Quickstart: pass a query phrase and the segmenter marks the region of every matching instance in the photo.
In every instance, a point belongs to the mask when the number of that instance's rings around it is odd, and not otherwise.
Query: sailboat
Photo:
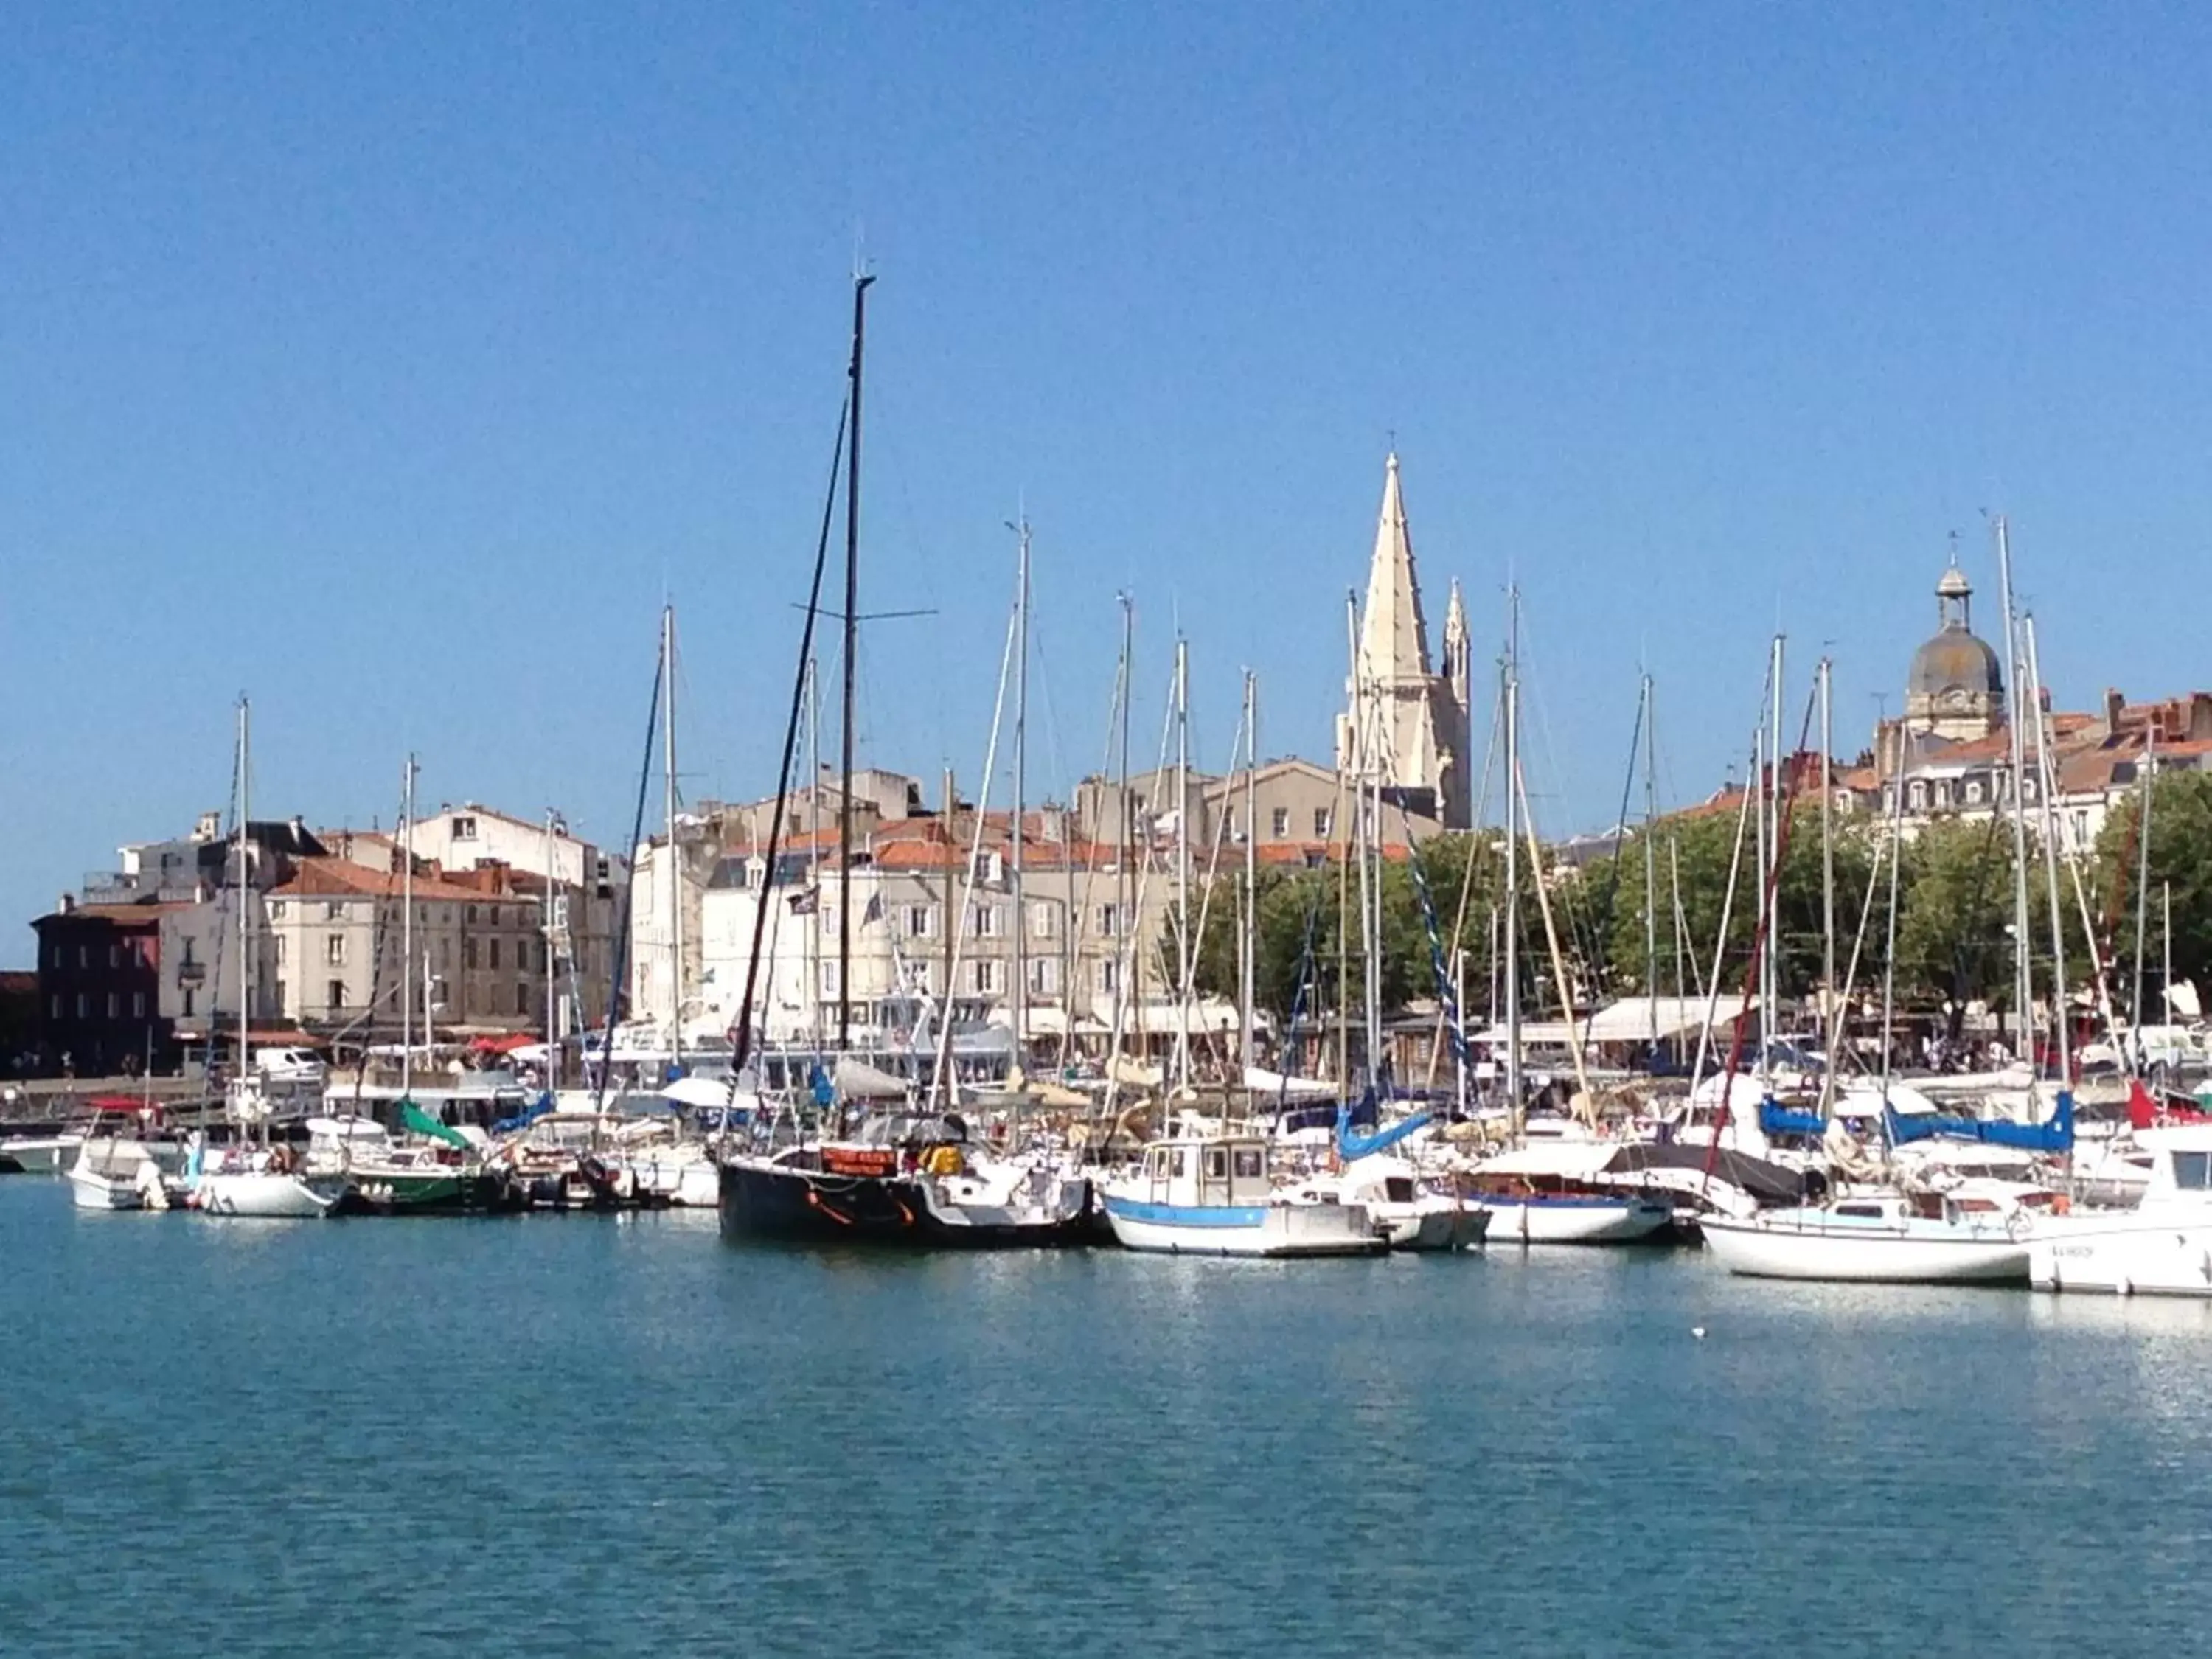
[[[1519,950],[1520,847],[1527,817],[1519,746],[1518,591],[1510,596],[1513,619],[1502,675],[1505,758],[1504,910],[1503,937],[1505,1046],[1504,1099],[1522,1145],[1479,1164],[1462,1182],[1460,1192],[1490,1212],[1489,1238],[1525,1243],[1623,1244],[1649,1239],[1671,1225],[1672,1205],[1648,1193],[1620,1190],[1595,1182],[1590,1145],[1578,1139],[1531,1140],[1526,1133]],[[1571,1045],[1580,1069],[1581,1042],[1573,1034],[1570,1008]],[[1557,981],[1564,988],[1569,981],[1555,958]]]
[[[947,1110],[917,1109],[907,1103],[910,1085],[857,1061],[854,1054],[851,875],[855,856],[853,810],[855,665],[858,622],[860,464],[866,293],[874,278],[855,277],[848,398],[836,446],[845,463],[844,674],[839,831],[837,1055],[834,1065],[817,1072],[817,1107],[831,1114],[833,1132],[767,1155],[725,1146],[718,1161],[719,1225],[725,1238],[889,1245],[903,1249],[1051,1247],[1092,1243],[1097,1229],[1090,1182],[1042,1157],[999,1158],[971,1138],[966,1121],[950,1107],[954,1036],[948,977],[945,1015],[939,1021],[933,1091],[943,1091]],[[773,871],[781,843],[799,721],[821,601],[835,495],[825,505],[767,850],[767,866]],[[765,894],[756,915],[753,944],[732,1042],[732,1089],[745,1077],[753,1047],[756,997],[769,902]],[[882,1103],[849,1133],[842,1128],[848,1104],[871,1096]],[[1022,569],[1024,622],[1027,602],[1028,544],[1024,537]]]
[[[281,1219],[314,1218],[327,1213],[343,1196],[347,1184],[343,1177],[309,1180],[288,1147],[241,1142],[220,1152],[210,1166],[204,1145],[196,1146],[185,1173],[190,1207],[209,1215]],[[230,1105],[234,1121],[266,1125],[271,1109],[246,1072],[252,998],[252,861],[250,836],[250,708],[241,697],[238,712],[237,896],[239,937],[237,1069]]]

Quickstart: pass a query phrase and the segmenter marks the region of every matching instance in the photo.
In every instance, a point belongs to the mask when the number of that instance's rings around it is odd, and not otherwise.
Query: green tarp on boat
[[[403,1101],[401,1115],[404,1127],[411,1132],[466,1151],[472,1145],[466,1137],[422,1110],[410,1101]]]

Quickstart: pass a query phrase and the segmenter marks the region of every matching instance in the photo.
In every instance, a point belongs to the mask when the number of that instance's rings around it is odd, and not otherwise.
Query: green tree
[[[2011,952],[2014,900],[2013,842],[2004,818],[1995,817],[1979,823],[1939,819],[1924,825],[1905,850],[1898,922],[1897,989],[1900,1003],[1948,1002],[1953,1035],[1958,1033],[1967,1001],[1979,1000],[2015,1013]]]
[[[2174,977],[2203,986],[2212,968],[2212,773],[2164,772],[2152,784],[2147,883],[2139,889],[2148,896],[2144,918],[2145,1004],[2148,1020],[2162,1018],[2159,981],[2166,946],[2165,904],[2170,894]],[[2101,934],[2110,940],[2114,1001],[2125,1018],[2136,950],[2138,881],[2140,794],[2133,794],[2107,815],[2093,860]]]

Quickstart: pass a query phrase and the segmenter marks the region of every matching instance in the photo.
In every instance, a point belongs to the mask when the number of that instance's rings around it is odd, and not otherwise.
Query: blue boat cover
[[[2070,1152],[2075,1145],[2074,1101],[2070,1090],[2060,1090],[2051,1118],[2042,1123],[2023,1124],[2008,1121],[1990,1121],[1944,1114],[1900,1114],[1885,1108],[1886,1127],[1893,1145],[1934,1138],[1960,1139],[2035,1152],[2057,1153]]]
[[[1353,1108],[1347,1103],[1338,1107],[1335,1129],[1337,1151],[1347,1162],[1379,1152],[1398,1143],[1430,1121],[1432,1115],[1425,1107],[1389,1127],[1370,1134],[1358,1134],[1352,1131]],[[1371,1091],[1363,1105],[1371,1109],[1373,1102]]]
[[[544,1091],[521,1112],[512,1117],[498,1121],[492,1125],[490,1132],[495,1134],[507,1134],[525,1127],[539,1117],[552,1110],[556,1103],[551,1091]]]
[[[1820,1113],[1784,1108],[1770,1097],[1762,1100],[1759,1113],[1759,1122],[1762,1133],[1770,1137],[1786,1134],[1824,1135],[1827,1126],[1826,1119]]]

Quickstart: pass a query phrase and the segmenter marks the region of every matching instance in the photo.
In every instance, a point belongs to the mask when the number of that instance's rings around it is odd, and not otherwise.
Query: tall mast
[[[1012,1009],[1016,1056],[1025,1067],[1029,1056],[1029,932],[1025,890],[1026,722],[1030,597],[1030,530],[1024,514],[1018,524],[1018,555],[1016,662],[1016,708],[1013,741],[1013,805],[1012,817],[1011,883],[1014,933],[1014,978]]]
[[[1177,637],[1175,658],[1177,810],[1176,847],[1178,924],[1178,1018],[1176,1030],[1176,1069],[1178,1091],[1188,1091],[1190,1081],[1190,997],[1193,943],[1189,888],[1190,867],[1188,812],[1189,796],[1188,728],[1188,647],[1186,640]]]
[[[2056,1080],[2062,1090],[2071,1085],[2069,1024],[2058,864],[2057,808],[2054,802],[2056,772],[2051,761],[2042,709],[2042,696],[2035,626],[2032,616],[2022,622],[2031,692],[2030,711],[2036,722],[2035,742],[2039,777],[2039,802],[2047,889],[2048,914],[2053,956],[2051,986],[2053,1023],[2058,1066]]]
[[[541,966],[544,972],[545,1069],[546,1087],[550,1091],[557,1085],[559,1076],[556,947],[558,900],[556,896],[557,862],[555,812],[550,807],[546,813],[544,842],[544,890]]]
[[[1782,826],[1784,757],[1783,724],[1783,685],[1784,669],[1784,636],[1778,631],[1772,641],[1769,760],[1767,787],[1769,824],[1767,848],[1771,866],[1768,884],[1771,893],[1766,925],[1767,948],[1760,953],[1765,995],[1760,1028],[1762,1035],[1762,1076],[1771,1091],[1771,1040],[1778,1016],[1779,975],[1778,944],[1781,879],[1779,866],[1783,854]]]
[[[1364,880],[1364,867],[1358,823],[1365,810],[1361,775],[1364,737],[1364,701],[1358,660],[1358,599],[1356,591],[1347,591],[1346,609],[1350,700],[1350,775],[1340,770],[1339,813],[1348,805],[1352,821],[1336,825],[1343,853],[1338,862],[1339,891],[1337,939],[1337,969],[1338,1079],[1340,1089],[1349,1091],[1351,1081],[1349,1038],[1351,1013],[1348,952],[1350,883],[1352,860],[1358,855]],[[1365,910],[1363,898],[1362,920],[1364,927]]]
[[[1115,864],[1115,923],[1112,936],[1115,963],[1112,1033],[1115,1060],[1126,1038],[1124,1023],[1128,990],[1124,979],[1139,959],[1135,946],[1130,942],[1135,924],[1131,913],[1132,860],[1135,855],[1134,817],[1130,789],[1130,736],[1134,605],[1127,591],[1117,596],[1121,613],[1121,645],[1118,670],[1117,758],[1118,841]]]
[[[1648,1037],[1651,1059],[1656,1060],[1659,1039],[1658,998],[1660,994],[1660,975],[1657,953],[1656,849],[1654,841],[1656,824],[1656,739],[1652,724],[1654,716],[1652,678],[1647,672],[1642,678],[1642,712],[1639,724],[1644,747],[1644,827],[1643,835],[1645,893],[1644,920],[1646,967],[1645,987],[1650,1009]]]
[[[1508,643],[1504,672],[1504,714],[1505,754],[1505,919],[1504,926],[1504,970],[1507,1044],[1505,1087],[1508,1109],[1516,1133],[1522,1126],[1522,1055],[1518,937],[1519,900],[1518,801],[1519,756],[1517,656],[1518,587],[1509,589],[1510,621]]]
[[[2147,928],[2148,853],[2152,810],[2151,781],[2155,770],[2155,724],[2147,728],[2147,744],[2136,830],[2138,842],[2136,908],[2131,1011],[2133,1030],[2131,1070],[2138,1073],[2144,1067],[2142,1029],[2144,1024],[2145,935]]]
[[[684,997],[683,863],[678,842],[678,792],[675,674],[676,664],[675,614],[672,605],[664,605],[662,639],[662,678],[664,708],[664,802],[665,831],[668,859],[671,1002],[670,1050],[672,1068],[680,1068],[683,1044],[681,1026]]]
[[[1246,736],[1244,883],[1244,904],[1240,996],[1243,1064],[1248,1073],[1256,1063],[1255,1036],[1256,949],[1257,945],[1256,693],[1256,676],[1248,668],[1244,677],[1244,720]]]
[[[250,1007],[252,981],[249,863],[250,775],[250,703],[241,694],[238,711],[238,902],[240,944],[238,1054],[236,1073],[242,1089],[247,1069],[250,1036]]]
[[[2023,732],[2024,709],[2015,707],[2008,721],[2009,761],[2012,777],[2012,821],[2014,851],[2014,1005],[2026,1050],[2033,1064],[2035,1053],[2027,859],[2025,786],[2027,779]],[[2008,520],[2001,514],[1995,520],[1994,530],[1998,556],[2005,651],[2005,681],[2013,690],[2014,704],[2020,703],[2021,683],[2016,669],[2015,641],[2018,625],[2014,611]]]
[[[415,756],[410,752],[404,763],[403,775],[403,828],[399,848],[403,866],[403,970],[400,980],[403,1019],[402,1046],[402,1098],[411,1098],[411,1073],[414,1000],[416,990],[413,931],[415,908],[413,895],[414,861],[410,847],[415,818],[415,795],[417,766]]]
[[[866,295],[874,278],[863,274],[854,279],[849,386],[850,416],[846,487],[846,562],[844,594],[838,913],[838,1049],[849,1048],[851,1018],[850,974],[852,923],[850,877],[853,859],[854,744],[860,514],[860,485]]]
[[[1835,908],[1835,872],[1832,823],[1832,665],[1829,658],[1822,657],[1818,666],[1821,748],[1820,761],[1823,905],[1822,1033],[1825,1051],[1823,1091],[1824,1102],[1832,1087],[1839,1012],[1836,1002]]]

